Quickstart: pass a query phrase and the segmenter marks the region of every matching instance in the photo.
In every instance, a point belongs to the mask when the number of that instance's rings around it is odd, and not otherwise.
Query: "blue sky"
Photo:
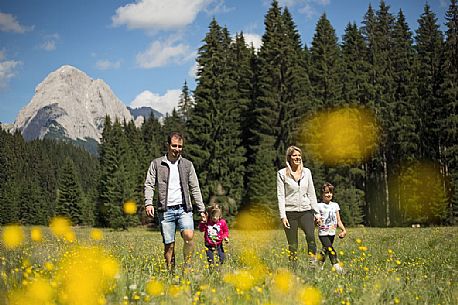
[[[194,75],[196,55],[213,17],[223,26],[227,26],[231,35],[243,31],[246,39],[259,46],[264,30],[264,17],[271,4],[271,0],[140,0],[134,1],[110,0],[1,0],[0,5],[0,123],[12,123],[21,109],[29,103],[38,84],[50,73],[63,65],[72,65],[85,72],[93,79],[103,79],[123,103],[130,107],[149,106],[164,113],[176,106],[184,81],[188,82],[190,89],[195,89]],[[369,4],[378,10],[379,0],[284,0],[279,2],[282,7],[287,6],[292,14],[303,42],[309,45],[313,37],[316,23],[321,14],[326,13],[340,40],[348,22],[355,22],[360,26]],[[386,0],[392,14],[396,15],[402,9],[413,32],[418,27],[417,20],[422,14],[425,0]],[[448,0],[429,0],[428,2],[444,30],[444,16],[449,4]]]

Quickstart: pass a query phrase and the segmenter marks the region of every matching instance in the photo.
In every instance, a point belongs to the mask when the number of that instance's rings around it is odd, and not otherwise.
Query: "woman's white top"
[[[313,210],[316,215],[318,212],[317,199],[310,169],[303,167],[301,178],[297,181],[293,178],[291,174],[287,175],[286,172],[286,168],[283,168],[277,172],[277,194],[280,217],[282,218],[286,217],[286,211],[297,211],[297,212]]]

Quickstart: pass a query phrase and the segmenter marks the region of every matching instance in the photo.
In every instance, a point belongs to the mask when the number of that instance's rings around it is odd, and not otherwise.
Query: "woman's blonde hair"
[[[292,145],[288,147],[286,151],[286,173],[287,175],[291,175],[292,171],[291,166],[291,155],[296,151],[298,151],[301,155],[302,157],[302,151],[299,147]],[[299,166],[299,170],[302,171],[303,165],[301,160],[301,164]]]

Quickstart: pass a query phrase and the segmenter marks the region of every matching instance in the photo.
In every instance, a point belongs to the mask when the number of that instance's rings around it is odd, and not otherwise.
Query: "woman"
[[[308,252],[311,257],[311,261],[315,264],[316,246],[314,221],[321,222],[321,217],[318,211],[317,200],[311,172],[308,168],[303,167],[301,156],[301,149],[295,146],[289,146],[286,152],[286,167],[278,171],[277,176],[277,193],[279,210],[281,219],[287,239],[290,253],[289,254],[290,260],[294,261],[297,260],[298,241],[298,227],[305,233],[308,248]]]

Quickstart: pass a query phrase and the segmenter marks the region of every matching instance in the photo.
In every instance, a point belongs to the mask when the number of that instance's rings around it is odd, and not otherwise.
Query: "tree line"
[[[304,45],[290,11],[273,1],[265,16],[265,29],[260,50],[247,46],[242,32],[232,37],[228,29],[213,19],[198,51],[196,87],[192,93],[184,82],[178,107],[161,122],[152,115],[139,129],[131,122],[120,122],[107,116],[97,158],[62,143],[47,141],[24,142],[19,135],[1,134],[0,166],[7,169],[0,176],[1,222],[43,223],[52,215],[64,213],[75,223],[100,225],[121,228],[147,222],[142,213],[144,177],[150,161],[166,152],[166,135],[175,129],[185,135],[185,156],[194,162],[206,203],[217,200],[224,207],[226,215],[230,220],[242,210],[262,218],[278,218],[276,204],[276,171],[284,166],[286,147],[295,144],[303,149],[304,165],[311,169],[317,191],[326,180],[337,186],[335,197],[341,208],[346,225],[399,226],[415,223],[432,224],[454,224],[458,214],[457,93],[458,24],[456,0],[451,0],[445,17],[446,32],[441,32],[436,16],[426,3],[414,32],[409,27],[401,10],[394,15],[383,0],[376,9],[369,5],[360,26],[349,22],[340,42],[325,14],[320,17],[310,46]],[[363,160],[330,164],[309,153],[311,144],[304,135],[304,124],[318,114],[327,114],[336,109],[352,109],[356,107],[373,113],[378,127],[378,143],[372,154]],[[124,215],[121,205],[128,200],[136,201],[139,207],[137,215]]]

